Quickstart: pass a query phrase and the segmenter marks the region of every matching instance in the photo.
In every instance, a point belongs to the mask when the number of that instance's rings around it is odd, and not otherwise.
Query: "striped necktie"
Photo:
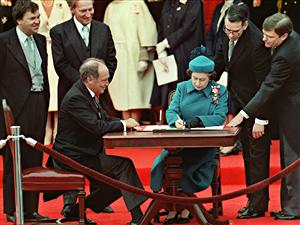
[[[229,41],[228,48],[228,61],[230,61],[232,56],[233,51],[235,46],[235,43],[233,41]]]

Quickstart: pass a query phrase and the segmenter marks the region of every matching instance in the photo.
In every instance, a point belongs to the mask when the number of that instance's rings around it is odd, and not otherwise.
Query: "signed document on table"
[[[167,125],[146,125],[148,126],[143,126],[135,128],[137,131],[144,132],[153,132],[170,131],[189,131],[206,130],[223,130],[224,128],[223,124],[222,126],[221,126],[201,127],[203,128],[193,128],[187,129],[189,128],[184,129],[172,128]]]

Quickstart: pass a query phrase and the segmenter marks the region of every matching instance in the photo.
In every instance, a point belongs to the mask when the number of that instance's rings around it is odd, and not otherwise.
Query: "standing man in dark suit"
[[[223,31],[220,37],[221,39],[215,57],[215,69],[218,79],[225,70],[228,74],[228,90],[231,96],[231,109],[233,114],[237,114],[251,99],[259,88],[261,83],[269,71],[271,60],[271,56],[269,51],[264,45],[261,32],[248,18],[248,11],[246,7],[234,4],[228,8],[224,23]],[[245,167],[246,185],[248,186],[269,177],[269,169],[270,133],[266,121],[252,117],[247,122],[243,124],[241,134],[241,140],[243,148],[243,156]],[[268,187],[262,190],[248,195],[248,201],[247,206],[239,210],[238,218],[243,219],[263,216],[268,209],[268,204],[269,198]],[[264,137],[256,140],[252,138],[252,132],[265,132]],[[254,124],[254,131],[251,130]],[[260,119],[260,114],[256,116]]]
[[[293,30],[293,25],[289,17],[283,14],[277,13],[265,19],[263,26],[263,40],[267,48],[271,48],[273,52],[272,59],[271,70],[267,76],[256,94],[243,109],[229,124],[229,126],[237,126],[246,118],[257,115],[264,112],[264,106],[272,99],[276,96],[276,106],[279,128],[281,163],[282,170],[296,160],[300,158],[300,141],[299,137],[300,129],[300,42],[300,35]],[[300,219],[300,167],[297,170],[283,178],[281,184],[281,211],[271,213],[271,215],[280,220],[287,220]],[[262,134],[258,134],[254,138],[261,138]]]
[[[103,23],[93,20],[94,11],[93,0],[67,0],[74,17],[69,20],[56,26],[50,30],[50,35],[52,39],[52,48],[54,67],[59,77],[58,88],[58,106],[60,107],[62,100],[67,92],[80,77],[79,73],[79,69],[84,60],[90,57],[94,57],[102,59],[108,67],[110,76],[108,81],[111,81],[117,66],[116,53],[113,41],[109,27]],[[99,104],[111,115],[116,114],[110,98],[108,91],[106,90],[103,94]],[[75,200],[76,195],[70,195],[64,194],[65,204],[65,208],[68,204],[72,204]],[[114,212],[110,207],[105,209],[106,212]]]
[[[109,27],[103,23],[93,20],[94,11],[93,0],[68,0],[68,3],[74,16],[69,20],[56,26],[50,30],[50,35],[52,39],[52,46],[53,58],[55,69],[59,77],[58,88],[58,106],[60,106],[63,98],[67,92],[78,79],[79,81],[79,69],[84,60],[90,57],[95,57],[104,60],[109,70],[110,78],[109,78],[111,82],[117,65],[117,61],[115,57],[116,54],[113,41]],[[108,103],[113,108],[107,90],[103,97],[104,101],[102,105],[106,110],[114,111],[108,108]]]
[[[58,131],[53,148],[65,155],[79,162],[83,165],[128,184],[141,188],[143,188],[134,166],[131,160],[127,158],[116,156],[106,155],[104,150],[102,136],[108,132],[119,131],[126,131],[126,128],[132,128],[140,125],[133,119],[121,120],[117,118],[109,116],[100,106],[98,97],[100,97],[109,85],[109,71],[102,61],[94,58],[88,58],[80,68],[80,80],[75,83],[63,100],[59,114],[58,127]],[[137,224],[142,216],[140,205],[146,200],[144,197],[132,194],[128,192],[111,187],[92,178],[88,177],[92,185],[95,187],[93,192],[86,198],[86,207],[94,211],[99,213],[107,206],[122,196],[123,196],[126,206],[130,212],[132,217],[131,225]],[[73,205],[71,209],[65,216],[68,217],[78,217],[78,205]],[[54,160],[54,165],[69,170],[69,167]]]
[[[18,0],[13,10],[13,16],[18,26],[0,35],[0,99],[6,99],[11,108],[14,115],[16,124],[21,126],[21,134],[32,137],[41,142],[44,140],[45,129],[49,100],[49,89],[47,73],[47,64],[46,41],[44,36],[37,34],[40,23],[38,5],[28,0]],[[3,188],[4,194],[4,213],[6,213],[8,221],[14,221],[15,204],[14,202],[13,165],[11,153],[7,147],[4,154],[4,184]],[[47,219],[37,213],[38,207],[39,193],[35,192],[24,192],[24,215],[25,219]],[[28,168],[42,165],[42,153],[35,151],[24,143],[21,143],[22,168]],[[0,110],[0,138],[6,137],[5,127],[2,109]]]

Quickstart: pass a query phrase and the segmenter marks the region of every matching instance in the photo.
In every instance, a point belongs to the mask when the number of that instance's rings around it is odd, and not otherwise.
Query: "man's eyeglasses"
[[[243,30],[241,29],[244,27],[242,27],[238,30],[231,30],[227,28],[224,26],[223,29],[224,32],[229,35],[230,34],[234,35],[235,36],[240,35],[241,34]]]

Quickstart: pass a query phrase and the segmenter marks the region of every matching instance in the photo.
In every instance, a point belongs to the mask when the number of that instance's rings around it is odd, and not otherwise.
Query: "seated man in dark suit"
[[[126,131],[126,128],[132,128],[140,125],[133,119],[121,120],[117,118],[109,116],[100,106],[98,97],[105,91],[109,84],[109,72],[103,61],[95,58],[90,58],[85,60],[80,68],[80,80],[76,82],[63,99],[59,113],[58,126],[58,131],[53,148],[65,155],[90,168],[135,187],[143,188],[132,161],[128,158],[116,156],[106,155],[103,145],[102,136],[108,132],[119,131]],[[132,216],[132,220],[129,224],[136,225],[142,216],[142,212],[140,206],[147,198],[133,194],[112,187],[96,180],[88,176],[94,191],[86,198],[86,207],[98,213],[102,211],[107,206],[122,196],[123,196],[126,205]],[[78,205],[73,205],[72,209],[64,216],[69,217],[78,217]],[[54,167],[71,170],[68,166],[54,160]]]

